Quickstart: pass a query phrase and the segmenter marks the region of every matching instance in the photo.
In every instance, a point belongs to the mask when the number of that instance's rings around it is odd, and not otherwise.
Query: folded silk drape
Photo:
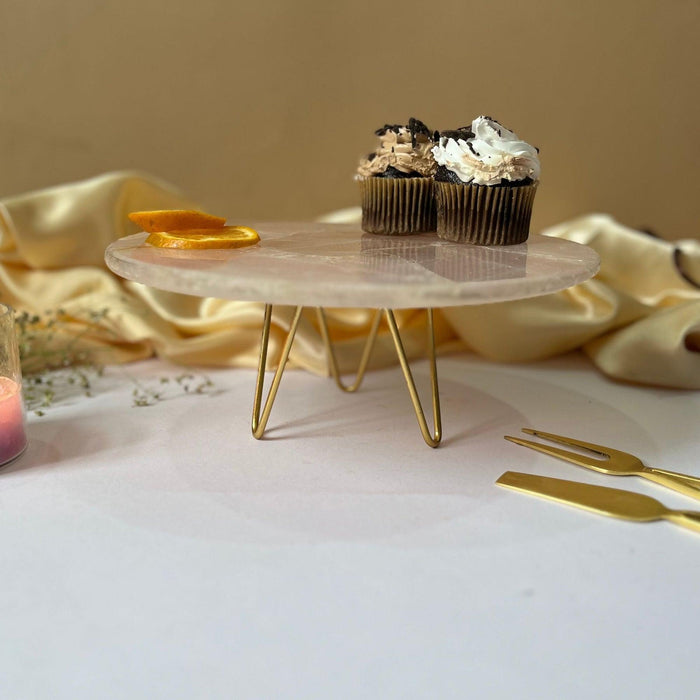
[[[101,353],[102,362],[130,361],[155,354],[179,363],[201,365],[256,366],[263,305],[210,298],[201,299],[153,289],[115,277],[104,265],[104,249],[112,240],[136,231],[126,215],[133,210],[197,207],[172,185],[144,173],[118,172],[1,200],[0,207],[0,301],[35,314],[61,307],[74,321],[71,327],[83,345]],[[441,309],[436,315],[436,340],[440,352],[469,349],[495,361],[516,362],[537,360],[581,348],[601,371],[614,378],[646,384],[693,389],[700,388],[700,241],[687,240],[670,243],[624,227],[606,215],[592,214],[558,225],[542,233],[589,245],[601,255],[601,269],[596,278],[559,293],[519,301]],[[329,324],[342,370],[355,370],[373,313],[365,309],[329,309]],[[328,372],[322,342],[312,313],[306,313],[298,330],[289,364],[322,374]],[[409,356],[422,356],[425,345],[424,311],[408,309],[397,314]],[[275,307],[269,359],[276,361],[293,312],[289,307]],[[396,361],[388,331],[383,328],[372,358],[371,367],[383,367]],[[358,221],[360,211],[352,208],[325,218],[337,221]],[[88,319],[89,312],[104,309],[109,312],[97,321]]]

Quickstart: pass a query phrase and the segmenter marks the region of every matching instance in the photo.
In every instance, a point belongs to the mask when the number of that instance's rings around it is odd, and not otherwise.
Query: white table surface
[[[154,360],[107,373],[93,398],[75,397],[50,408],[44,417],[29,416],[30,447],[20,459],[0,471],[0,698],[62,698],[691,698],[700,684],[698,665],[700,536],[667,523],[635,524],[602,517],[495,487],[494,480],[509,468],[609,485],[655,495],[670,506],[693,507],[691,500],[637,479],[596,475],[502,440],[527,425],[633,451],[652,465],[700,475],[698,424],[700,393],[615,384],[597,373],[582,356],[572,355],[530,365],[495,365],[467,355],[439,358],[445,440],[437,450],[428,449],[421,439],[398,368],[370,373],[358,395],[341,395],[331,381],[293,370],[285,375],[264,441],[255,441],[249,431],[254,371],[209,371],[216,392],[207,396],[177,395],[147,408],[132,407],[133,377],[157,388],[159,377],[182,372]],[[427,363],[417,363],[414,373],[424,392],[428,386]]]

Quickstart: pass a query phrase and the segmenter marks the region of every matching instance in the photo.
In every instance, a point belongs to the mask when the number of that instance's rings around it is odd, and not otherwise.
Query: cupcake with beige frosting
[[[432,151],[434,144],[433,135],[422,121],[412,118],[407,125],[386,125],[375,132],[379,141],[376,150],[361,160],[357,170],[356,179],[360,185],[362,210],[362,227],[366,232],[381,234],[408,234],[435,230],[436,220],[432,177],[437,170]]]
[[[540,176],[538,150],[490,117],[478,116],[470,126],[453,131],[441,132],[432,152],[437,165],[434,178],[437,209],[437,233],[442,239],[485,245],[507,245],[521,243],[528,238],[533,203]]]

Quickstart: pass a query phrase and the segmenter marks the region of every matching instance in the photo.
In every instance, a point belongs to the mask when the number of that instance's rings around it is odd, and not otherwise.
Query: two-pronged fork
[[[600,445],[537,430],[524,428],[523,432],[557,443],[589,451],[599,456],[597,457],[570,451],[533,441],[504,435],[507,440],[556,457],[583,467],[607,474],[625,476],[633,475],[642,477],[696,499],[700,499],[700,478],[646,466],[634,455],[618,450]]]

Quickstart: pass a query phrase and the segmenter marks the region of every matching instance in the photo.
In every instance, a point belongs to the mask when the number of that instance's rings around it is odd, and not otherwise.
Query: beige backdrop
[[[116,169],[142,169],[176,183],[206,208],[240,223],[256,219],[309,218],[358,203],[352,175],[359,156],[373,147],[373,130],[384,123],[419,117],[433,128],[458,127],[480,113],[490,114],[540,148],[544,175],[535,207],[535,230],[592,211],[610,213],[626,225],[651,228],[667,239],[700,238],[697,164],[700,156],[700,98],[698,94],[700,4],[697,0],[653,1],[649,0],[488,2],[377,0],[369,3],[316,0],[242,2],[162,0],[3,0],[0,18],[0,197]]]

